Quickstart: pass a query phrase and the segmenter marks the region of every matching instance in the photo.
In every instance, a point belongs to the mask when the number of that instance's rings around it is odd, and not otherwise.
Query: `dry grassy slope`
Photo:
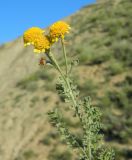
[[[28,107],[30,106],[29,102],[33,95],[31,94],[22,93],[21,90],[17,90],[15,86],[17,81],[21,80],[22,79],[29,74],[33,72],[37,69],[38,66],[33,55],[29,49],[25,49],[23,46],[22,38],[19,38],[19,39],[13,42],[3,45],[0,49],[0,59],[2,60],[0,63],[1,64],[0,71],[0,82],[1,86],[0,95],[0,114],[1,112],[0,121],[0,130],[1,134],[0,141],[0,160],[14,159],[17,155],[22,147],[30,141],[30,140],[38,130],[38,129],[44,125],[44,117],[40,122],[39,114],[43,113],[45,109],[44,107],[40,107],[40,106],[45,105],[40,103],[39,104],[40,109],[37,108],[36,109]],[[15,107],[14,101],[13,99],[19,94],[23,96],[24,95],[26,96],[21,100],[20,104],[15,105],[18,107]],[[8,94],[9,92],[11,93],[12,91],[12,94]],[[37,109],[37,113],[35,110]],[[52,103],[54,102],[53,100]]]
[[[124,4],[119,1],[110,1],[86,7],[66,19],[72,25],[72,34],[67,37],[69,57],[79,57],[81,65],[74,69],[74,75],[76,78],[76,83],[79,83],[79,87],[85,95],[90,94],[96,103],[103,107],[105,118],[104,122],[107,126],[105,131],[106,137],[110,137],[112,141],[112,144],[118,148],[123,156],[116,158],[122,160],[124,156],[127,159],[131,159],[131,142],[129,137],[131,133],[129,127],[131,124],[130,116],[131,112],[128,103],[124,96],[118,97],[125,101],[125,108],[120,108],[119,104],[116,105],[107,98],[109,96],[108,91],[119,91],[123,92],[124,87],[116,87],[116,85],[124,81],[126,77],[130,75],[130,69],[131,63],[127,60],[131,58],[123,59],[119,58],[126,52],[131,52],[131,30],[129,25],[131,13],[130,9],[131,3],[128,1],[122,1]],[[0,95],[0,160],[62,160],[68,160],[72,159],[69,151],[65,151],[64,144],[60,142],[56,133],[50,125],[46,114],[48,110],[57,105],[63,105],[56,93],[54,86],[56,79],[54,71],[48,66],[42,70],[38,67],[38,59],[32,52],[32,48],[24,48],[23,45],[22,38],[20,38],[15,41],[5,44],[0,47],[0,85],[1,83]],[[114,56],[116,50],[120,53],[119,47],[124,51],[117,59]],[[77,124],[76,122],[72,123],[68,121],[67,122],[75,131]],[[100,97],[104,98],[102,100],[104,104],[100,103]],[[54,49],[57,53],[60,48]],[[124,25],[127,24],[125,31],[124,29]],[[58,57],[61,63],[61,58]],[[124,142],[121,141],[125,138]],[[121,151],[125,151],[125,154]]]
[[[35,65],[35,59],[30,49],[28,48],[24,48],[22,38],[20,38],[12,42],[5,44],[0,47],[0,65],[1,63],[0,72],[0,83],[2,84],[1,87],[0,93],[3,95],[11,88],[16,84],[16,82],[23,78],[28,74],[32,73],[35,69],[36,70],[37,65]]]

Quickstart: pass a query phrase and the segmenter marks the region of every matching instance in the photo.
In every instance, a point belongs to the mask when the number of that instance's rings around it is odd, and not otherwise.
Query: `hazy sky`
[[[33,26],[37,26],[43,28],[49,25],[58,20],[70,15],[82,7],[87,4],[93,3],[97,0],[0,0],[0,44],[6,42],[10,41],[14,39],[23,34],[24,31],[29,28]]]

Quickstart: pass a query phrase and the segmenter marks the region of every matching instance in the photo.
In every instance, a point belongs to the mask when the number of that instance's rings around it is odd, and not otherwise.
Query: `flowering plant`
[[[79,98],[79,92],[76,85],[74,83],[70,76],[71,69],[71,66],[74,66],[79,61],[74,61],[72,62],[70,67],[68,63],[64,39],[65,39],[65,35],[71,30],[70,26],[66,23],[62,21],[59,21],[55,23],[49,28],[49,33],[46,35],[44,35],[45,31],[37,27],[34,27],[29,29],[25,32],[23,37],[25,46],[30,45],[30,44],[34,46],[34,52],[39,53],[45,53],[46,57],[46,58],[41,57],[39,65],[46,65],[48,58],[48,62],[60,73],[59,81],[56,85],[56,89],[60,95],[64,98],[65,102],[69,104],[69,109],[73,110],[76,118],[77,116],[80,122],[83,135],[80,143],[78,140],[77,135],[72,134],[68,128],[63,118],[62,114],[57,107],[55,110],[49,112],[48,114],[51,121],[56,127],[58,131],[69,147],[74,150],[74,149],[78,150],[79,158],[81,160],[114,160],[114,153],[112,149],[109,149],[105,148],[102,142],[102,135],[100,132],[102,127],[101,120],[101,114],[100,110],[96,107],[92,106],[91,102],[90,97],[85,97],[82,99]],[[52,55],[51,49],[52,45],[60,40],[62,46],[63,54],[65,62],[65,71],[64,69],[63,71],[53,53]]]

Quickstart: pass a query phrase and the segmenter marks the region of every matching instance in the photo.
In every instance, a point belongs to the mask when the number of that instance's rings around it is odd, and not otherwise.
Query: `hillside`
[[[102,132],[105,134],[104,139],[107,144],[115,148],[117,160],[132,160],[132,141],[131,137],[132,133],[132,110],[131,106],[132,100],[132,76],[131,72],[132,62],[132,8],[132,4],[131,0],[99,0],[98,3],[88,6],[86,6],[76,13],[65,19],[72,27],[71,35],[70,33],[67,37],[67,52],[70,57],[69,60],[78,58],[80,62],[78,66],[73,71],[73,76],[75,79],[79,89],[81,90],[81,96],[86,95],[90,95],[93,101],[93,104],[99,107],[102,111],[103,115],[102,119],[104,126]],[[31,48],[24,48],[22,36],[14,41],[0,46],[0,85],[1,83],[0,95],[0,160],[71,160],[76,159],[66,147],[65,143],[61,141],[58,134],[53,126],[50,125],[47,114],[48,111],[57,106],[61,108],[63,113],[64,111],[67,118],[66,121],[73,132],[76,131],[80,134],[78,130],[78,123],[69,118],[70,114],[66,106],[65,110],[60,106],[64,106],[63,101],[57,94],[55,90],[55,84],[57,81],[57,76],[55,71],[49,66],[42,68],[39,67],[38,62],[39,57],[33,54]],[[63,66],[63,62],[61,59],[60,48],[56,49],[53,48],[62,66]]]

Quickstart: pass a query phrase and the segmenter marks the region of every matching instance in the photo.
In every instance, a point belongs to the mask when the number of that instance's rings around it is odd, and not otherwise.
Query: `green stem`
[[[68,65],[67,60],[66,51],[64,43],[64,41],[61,37],[62,49],[63,47],[63,53],[65,61],[66,69],[66,77],[68,74]]]
[[[47,55],[48,57],[51,61],[55,67],[59,72],[65,81],[65,77],[59,65],[58,64],[58,63],[55,58],[51,52],[50,51]]]
[[[69,89],[69,93],[73,102],[75,108],[77,111],[77,106],[76,108],[77,104],[71,88],[68,77],[68,65],[67,60],[66,51],[64,43],[64,39],[61,38],[62,47],[63,49],[63,53],[65,61],[66,69],[66,76],[65,80],[67,85]]]
[[[69,89],[69,93],[73,102],[75,109],[77,108],[77,104],[74,96],[69,82],[68,78],[66,78],[66,82]]]

